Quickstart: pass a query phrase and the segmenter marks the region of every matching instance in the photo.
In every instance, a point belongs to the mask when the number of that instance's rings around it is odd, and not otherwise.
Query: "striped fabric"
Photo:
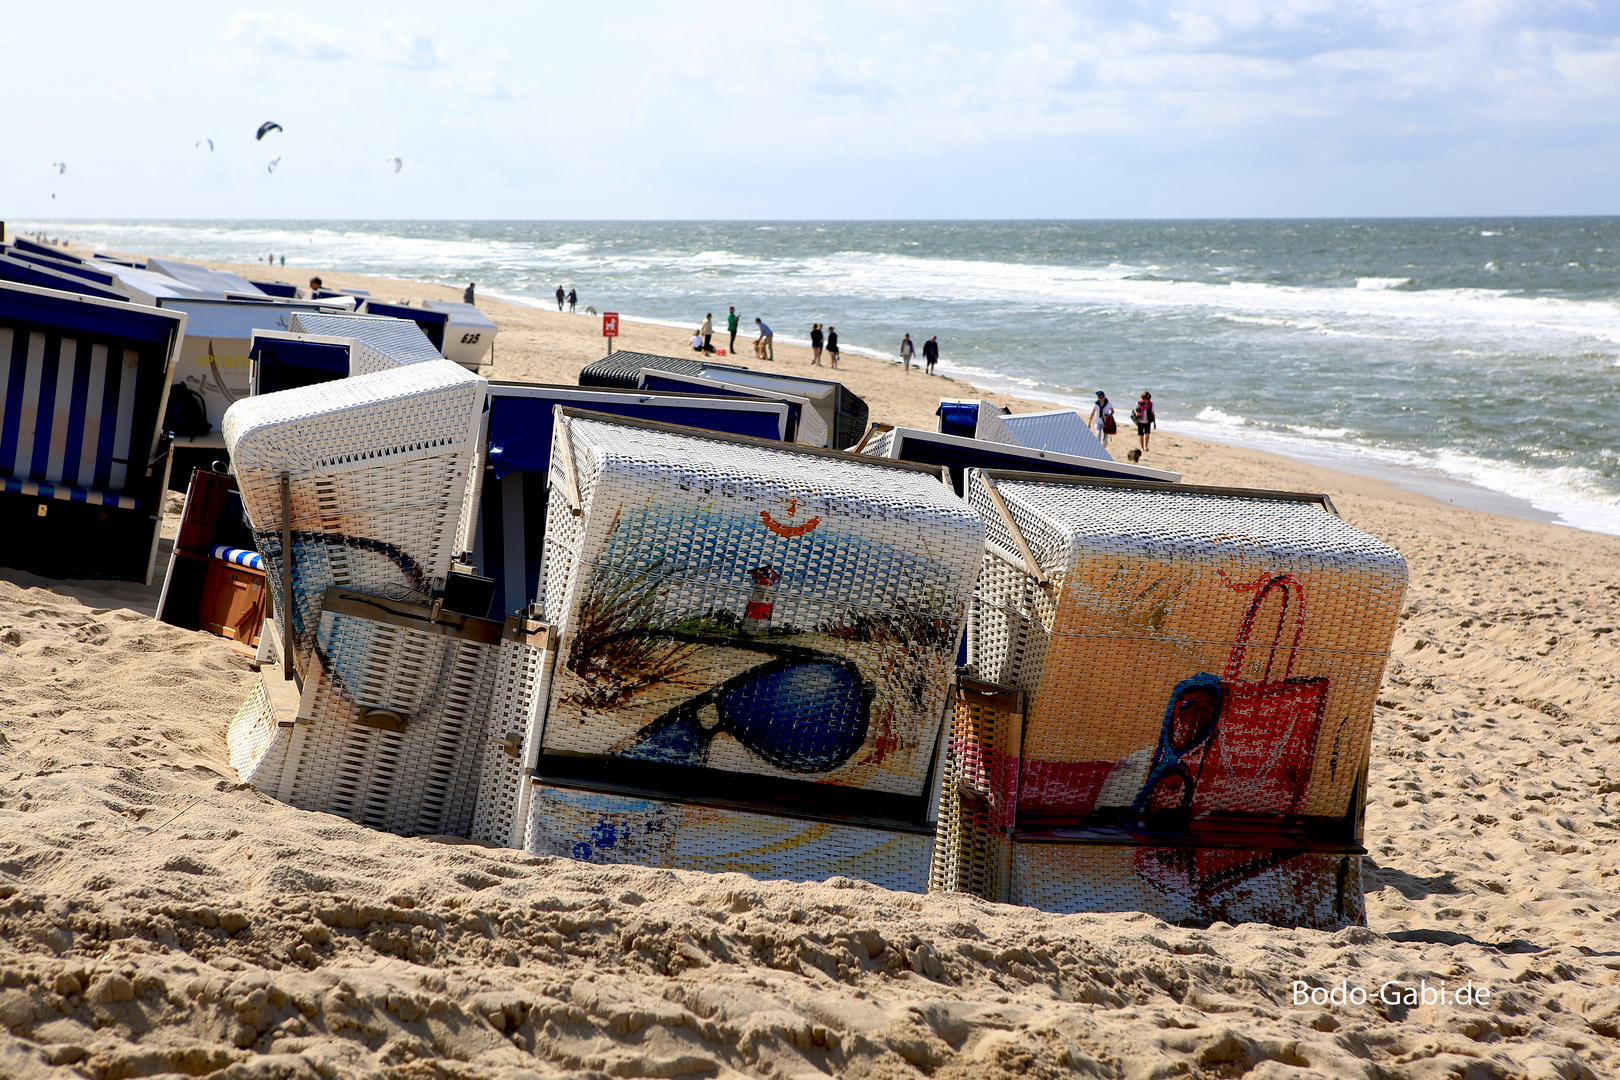
[[[102,492],[77,486],[47,482],[24,481],[9,477],[0,476],[0,491],[67,501],[127,509],[138,509],[140,504],[137,500],[127,496]]]
[[[100,505],[136,508],[138,501],[119,494],[129,482],[138,352],[54,333],[0,326],[0,476],[5,490]]]
[[[217,545],[212,548],[211,557],[237,565],[260,570],[264,569],[262,557],[258,552],[246,549],[237,548],[226,545]]]

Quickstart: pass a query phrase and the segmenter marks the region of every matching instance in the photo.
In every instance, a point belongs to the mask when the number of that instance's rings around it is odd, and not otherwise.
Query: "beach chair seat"
[[[456,556],[468,548],[474,522],[486,383],[459,366],[436,357],[433,361],[246,399],[226,413],[225,433],[245,508],[277,608],[277,621],[299,689],[296,702],[278,707],[273,677],[251,697],[228,731],[229,751],[242,779],[296,806],[336,813],[394,832],[466,834],[472,824],[490,703],[503,648],[521,643],[502,623],[449,607]]]
[[[976,575],[983,534],[979,516],[944,487],[938,470],[558,408],[540,609],[555,633],[543,711],[524,735],[523,763],[534,779],[520,809],[527,850],[587,860],[746,873],[762,878],[816,881],[839,873],[917,892],[926,888],[939,737],[960,628]]]
[[[967,498],[986,518],[987,552],[969,625],[967,673],[957,694],[941,804],[934,886],[1055,911],[1145,911],[1168,921],[1249,921],[1327,928],[1363,921],[1359,862],[1372,713],[1408,575],[1400,553],[1340,520],[1324,496],[972,470]]]
[[[167,458],[163,453],[162,421],[186,317],[73,293],[0,283],[0,562],[54,573],[149,580],[156,549]]]

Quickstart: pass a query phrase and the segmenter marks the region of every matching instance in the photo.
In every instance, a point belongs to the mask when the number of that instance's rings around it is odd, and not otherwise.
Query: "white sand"
[[[0,1077],[85,1074],[98,1080],[169,1073],[234,1077],[484,1077],[591,1073],[621,1076],[725,1075],[1237,1077],[1620,1076],[1620,574],[1620,539],[1454,509],[1385,485],[1253,452],[1160,434],[1149,460],[1199,481],[1328,491],[1348,520],[1401,548],[1414,580],[1377,713],[1366,863],[1369,926],[1332,934],[1251,926],[1181,929],[1142,915],[1054,916],[952,896],[913,897],[845,880],[814,887],[538,858],[454,840],[403,839],[281,805],[239,784],[225,759],[224,726],[247,692],[251,672],[224,640],[151,622],[156,590],[115,583],[53,582],[0,570]],[[598,353],[593,321],[484,303],[501,325],[496,376],[567,380]],[[927,426],[944,382],[850,357],[845,375],[878,417]],[[1375,1000],[1386,980],[1490,988],[1485,1006],[1386,1006]],[[1368,1005],[1295,1006],[1294,980],[1367,989]],[[625,346],[680,355],[682,333],[628,324]],[[452,289],[368,283],[387,299]],[[802,370],[799,352],[781,347],[778,366]]]

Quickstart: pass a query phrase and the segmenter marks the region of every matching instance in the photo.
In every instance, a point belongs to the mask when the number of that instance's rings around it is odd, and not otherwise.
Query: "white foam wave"
[[[1408,277],[1396,278],[1390,277],[1358,277],[1355,286],[1357,290],[1371,291],[1393,289],[1411,285],[1414,279]]]
[[[1279,429],[1207,407],[1194,420],[1165,423],[1165,428],[1222,443],[1240,439],[1243,445],[1313,461],[1349,472],[1366,471],[1368,465],[1384,467],[1385,474],[1397,479],[1404,474],[1419,482],[1424,475],[1437,476],[1520,501],[1566,525],[1585,530],[1620,535],[1620,497],[1615,496],[1608,480],[1596,470],[1579,466],[1543,466],[1495,460],[1454,450],[1404,450],[1372,445],[1356,440],[1349,430],[1328,429],[1300,430],[1303,426]]]

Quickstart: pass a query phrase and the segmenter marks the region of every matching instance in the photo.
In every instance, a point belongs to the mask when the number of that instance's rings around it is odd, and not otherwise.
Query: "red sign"
[[[618,336],[619,330],[619,315],[615,312],[604,312],[602,317],[603,319],[603,326],[602,335],[605,337],[614,337]]]

